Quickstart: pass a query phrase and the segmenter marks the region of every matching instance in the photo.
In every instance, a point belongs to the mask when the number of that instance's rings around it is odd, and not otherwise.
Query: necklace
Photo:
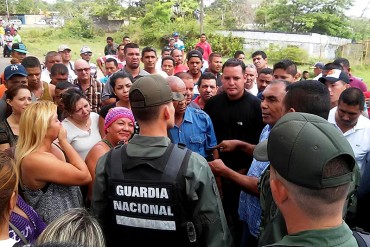
[[[84,131],[87,131],[90,135],[91,133],[91,124],[89,127],[90,118],[85,122],[87,123],[81,123],[75,120],[71,117],[69,117],[69,118],[74,125],[80,129]]]

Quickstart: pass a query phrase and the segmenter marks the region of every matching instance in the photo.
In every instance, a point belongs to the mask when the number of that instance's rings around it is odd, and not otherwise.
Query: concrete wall
[[[235,37],[239,37],[244,38],[245,41],[243,45],[245,50],[262,50],[267,48],[271,44],[278,45],[284,47],[291,45],[297,46],[307,51],[310,57],[313,57],[325,59],[331,59],[335,58],[335,53],[338,47],[346,44],[351,43],[351,40],[312,33],[304,34],[270,32],[243,30],[237,30],[233,31],[219,31],[217,32],[226,36],[231,35]]]
[[[108,20],[108,19],[95,16],[93,18],[93,22],[95,26],[104,30],[107,32],[114,32],[119,31],[122,26],[123,25],[127,25],[127,21],[121,20]]]
[[[31,25],[42,19],[45,19],[45,16],[43,15],[25,15],[25,24],[27,25]]]

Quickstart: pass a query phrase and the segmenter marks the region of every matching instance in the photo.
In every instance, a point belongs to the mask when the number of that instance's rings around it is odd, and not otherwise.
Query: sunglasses
[[[90,68],[83,68],[79,69],[76,69],[77,72],[82,72],[82,71],[86,72],[90,71]]]

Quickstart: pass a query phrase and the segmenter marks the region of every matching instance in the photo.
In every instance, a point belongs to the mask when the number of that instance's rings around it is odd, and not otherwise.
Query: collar
[[[192,111],[190,107],[187,106],[184,116],[184,120],[182,120],[190,123],[193,123],[192,112],[190,111]]]
[[[127,152],[129,156],[138,157],[158,157],[162,155],[171,141],[170,140],[167,136],[160,137],[144,136],[139,134],[135,134],[129,142],[129,143],[127,147]],[[162,149],[160,148],[164,148],[163,152],[153,152],[153,149]]]
[[[79,78],[74,79],[76,80],[76,83],[75,84],[83,91],[80,85],[81,85],[78,79]],[[90,84],[89,84],[90,86],[89,89],[93,84],[94,81],[91,75],[90,78]]]
[[[338,246],[338,245],[342,246],[346,243],[350,246],[352,246],[351,243],[356,243],[356,241],[352,235],[352,232],[346,224],[342,223],[341,225],[333,228],[322,229],[310,230],[304,231],[289,235],[287,235],[280,241],[275,245],[282,246]]]

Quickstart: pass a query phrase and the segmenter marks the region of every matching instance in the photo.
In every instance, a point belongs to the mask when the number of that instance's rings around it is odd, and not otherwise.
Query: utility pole
[[[6,0],[6,4],[7,18],[7,22],[9,22],[9,13],[8,0]]]
[[[204,30],[203,32],[204,28],[204,0],[201,0],[200,5],[200,34],[204,33]]]

